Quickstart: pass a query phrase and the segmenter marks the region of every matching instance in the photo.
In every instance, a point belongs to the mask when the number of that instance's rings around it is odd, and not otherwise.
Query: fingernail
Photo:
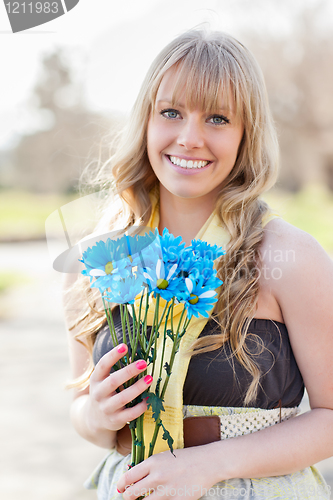
[[[118,353],[123,353],[127,350],[127,346],[124,344],[120,344],[117,349]]]
[[[120,495],[121,492],[117,487],[117,491]]]
[[[147,363],[143,360],[139,360],[136,364],[136,368],[140,370],[142,370],[146,368],[147,367]]]
[[[148,385],[152,382],[153,378],[151,375],[146,375],[144,378],[144,382]]]

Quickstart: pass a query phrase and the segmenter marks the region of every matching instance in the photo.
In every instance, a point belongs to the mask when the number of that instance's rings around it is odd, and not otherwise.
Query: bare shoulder
[[[333,307],[333,261],[320,245],[312,236],[280,219],[276,219],[269,222],[265,228],[265,234],[261,250],[263,264],[267,269],[271,290],[281,310],[283,318],[288,330],[290,342],[298,365],[303,377],[310,399],[311,407],[320,407],[333,408],[333,387],[331,383],[333,376],[333,366],[331,362],[333,351]]]
[[[267,249],[268,244],[275,248],[280,248],[293,249],[300,246],[315,250],[323,249],[316,240],[316,239],[306,232],[296,227],[280,218],[272,219],[265,227],[264,230],[263,249]]]
[[[294,273],[304,271],[304,266],[308,266],[307,273],[316,272],[316,268],[321,268],[327,266],[328,269],[333,267],[333,261],[313,236],[281,219],[277,218],[269,222],[265,227],[264,236],[261,247],[261,255],[264,263],[271,268],[277,265],[280,267],[281,271],[285,270]]]
[[[271,290],[279,304],[285,318],[290,307],[300,297],[305,301],[321,301],[326,302],[329,298],[333,301],[333,261],[317,241],[309,234],[280,219],[274,219],[267,224],[261,250],[264,271]]]

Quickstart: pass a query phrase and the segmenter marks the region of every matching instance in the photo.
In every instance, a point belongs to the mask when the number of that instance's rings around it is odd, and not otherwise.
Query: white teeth
[[[197,168],[201,168],[205,166],[209,163],[211,162],[207,161],[195,161],[191,160],[187,161],[173,156],[169,156],[170,161],[174,164],[188,169]]]

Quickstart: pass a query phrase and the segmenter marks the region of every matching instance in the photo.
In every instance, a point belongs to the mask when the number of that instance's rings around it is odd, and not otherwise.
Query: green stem
[[[155,423],[155,427],[153,436],[151,442],[150,441],[149,452],[148,457],[152,456],[156,442],[156,441],[160,427],[161,418],[159,417]]]
[[[154,315],[154,318],[151,330],[151,333],[147,349],[147,354],[148,356],[152,346],[153,342],[154,344],[153,364],[152,369],[151,376],[153,376],[155,367],[156,357],[158,330],[155,326],[158,321],[158,316],[159,306],[160,296],[158,293],[156,300]]]
[[[131,346],[132,352],[132,363],[134,359],[137,351],[139,336],[139,331],[140,325],[138,321],[137,320],[135,311],[134,304],[131,304],[132,308],[133,325],[134,327],[132,338],[133,340],[133,346]]]
[[[173,323],[173,313],[175,297],[172,298],[172,303],[167,312],[166,317],[164,328],[163,337],[163,342],[161,359],[159,375],[159,378],[161,378],[163,366],[164,357],[166,344],[167,332],[167,324],[170,312],[171,314],[171,326]]]
[[[129,342],[132,349],[132,335],[130,323],[129,318],[129,314],[127,304],[124,304],[125,315],[127,328],[129,338]],[[133,350],[132,352],[132,358],[133,356]]]
[[[139,444],[141,442],[141,446],[137,444],[138,445],[135,445],[136,449],[136,453],[135,462],[133,459],[134,464],[136,465],[144,460],[144,453],[143,432],[143,420],[144,416],[142,415],[136,419],[136,438]]]
[[[132,465],[136,465],[137,450],[137,446],[135,445],[136,435],[135,429],[132,429],[131,427],[130,432],[131,430],[132,446]]]
[[[102,299],[105,313],[106,315],[107,321],[109,328],[111,337],[113,344],[114,347],[118,345],[119,345],[113,320],[112,312],[110,308],[106,304],[106,302],[102,294]],[[121,365],[120,361],[118,361],[115,366],[117,366],[117,369],[121,369]]]
[[[150,294],[147,286],[146,293],[146,302],[145,313],[142,327],[141,331],[143,332],[143,336],[142,338],[140,334],[140,340],[142,344],[142,349],[145,354],[146,355],[148,339],[147,341],[147,329],[148,325],[147,324],[147,320],[149,305],[149,298]],[[141,310],[140,312],[140,319],[141,317]],[[147,358],[144,359],[147,361]]]
[[[164,382],[162,390],[160,396],[161,400],[163,400],[169,381],[173,366],[175,357],[177,351],[179,340],[179,331],[186,309],[184,308],[181,314],[177,329],[176,336],[175,336],[170,357],[169,365],[170,367],[170,374],[167,374]],[[156,442],[160,427],[161,418],[159,417],[155,423],[155,427],[153,436],[150,445],[149,452],[149,456],[152,456]],[[183,332],[186,324],[186,329],[190,321],[187,322],[185,321],[182,331]]]

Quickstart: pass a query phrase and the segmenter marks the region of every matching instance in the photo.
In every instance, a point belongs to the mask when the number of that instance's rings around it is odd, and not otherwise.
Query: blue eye
[[[160,114],[166,118],[170,119],[174,119],[178,117],[179,113],[179,112],[173,109],[165,109],[160,112]]]
[[[211,120],[213,124],[218,125],[222,125],[230,122],[228,118],[222,115],[214,115],[209,119]]]

